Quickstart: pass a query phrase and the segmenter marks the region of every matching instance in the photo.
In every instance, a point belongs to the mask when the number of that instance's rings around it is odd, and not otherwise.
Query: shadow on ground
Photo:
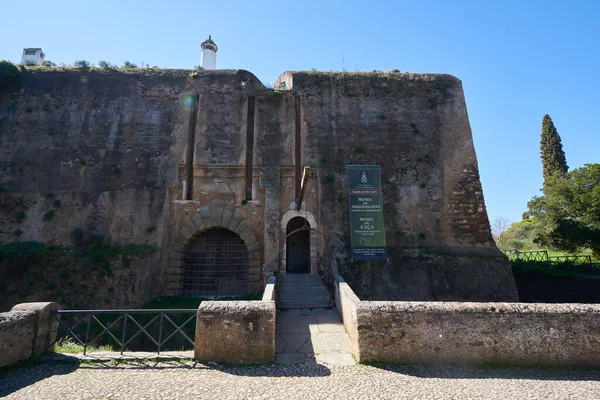
[[[153,370],[171,370],[176,369],[199,370],[212,370],[219,371],[223,373],[238,376],[248,376],[289,377],[325,377],[331,375],[331,371],[327,366],[319,364],[306,364],[284,365],[276,363],[234,365],[213,363],[204,364],[191,360],[166,360],[154,361],[150,360],[140,361],[89,361],[84,363],[79,366],[80,368],[99,369],[117,369],[130,370],[134,369]]]
[[[543,367],[491,366],[430,365],[402,365],[379,363],[371,363],[370,366],[388,371],[411,376],[423,378],[448,379],[507,379],[569,381],[600,381],[600,368]]]
[[[7,368],[0,369],[0,398],[5,397],[14,392],[40,381],[56,375],[63,375],[71,373],[80,367],[79,360],[74,358],[69,362],[65,362],[49,364],[38,360],[27,360]]]

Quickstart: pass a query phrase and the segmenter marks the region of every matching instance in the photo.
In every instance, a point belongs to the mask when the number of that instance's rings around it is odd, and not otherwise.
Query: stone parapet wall
[[[408,302],[358,301],[350,287],[339,278],[336,282],[336,293],[338,309],[353,343],[355,354],[360,361],[374,361],[409,364],[451,363],[468,364],[490,363],[495,364],[565,366],[600,366],[600,305],[578,304],[469,303],[451,302]]]
[[[53,322],[51,317],[52,312],[61,308],[57,303],[47,302],[40,303],[25,303],[14,306],[10,312],[0,313],[0,368],[8,366],[31,357],[38,356],[46,351],[49,343],[53,342],[58,327],[57,323]]]
[[[198,309],[196,325],[194,358],[199,361],[206,362],[210,361],[235,364],[271,362],[275,361],[275,324],[276,320],[275,285],[275,277],[270,277],[266,286],[262,301],[206,301],[201,303]]]
[[[36,316],[34,312],[11,312],[0,313],[0,368],[6,367],[28,358],[32,355],[32,341],[33,341]]]

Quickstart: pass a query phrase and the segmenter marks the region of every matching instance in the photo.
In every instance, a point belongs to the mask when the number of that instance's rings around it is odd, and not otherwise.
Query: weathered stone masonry
[[[284,81],[286,90],[269,90],[249,72],[240,70],[201,71],[192,79],[187,71],[131,71],[37,69],[25,71],[20,88],[0,94],[0,157],[4,163],[0,178],[7,197],[23,200],[18,207],[1,209],[0,240],[35,240],[53,244],[70,244],[72,232],[79,227],[111,237],[113,243],[148,243],[161,250],[129,271],[130,284],[119,289],[112,306],[137,305],[156,295],[180,293],[182,285],[182,261],[191,240],[209,229],[225,229],[235,232],[246,245],[250,255],[248,292],[260,289],[269,275],[286,273],[285,222],[295,208],[299,171],[308,166],[310,172],[300,213],[310,221],[310,270],[330,280],[333,272],[342,274],[361,298],[395,300],[516,300],[516,291],[508,262],[492,243],[461,82],[452,76],[435,74],[336,73],[285,72],[274,85],[278,89]],[[349,258],[350,241],[345,168],[347,164],[375,164],[381,166],[389,262],[352,264]],[[63,201],[53,220],[41,222],[48,206],[48,192]],[[17,208],[25,210],[26,219],[16,221]],[[10,235],[17,228],[24,232],[18,239]]]

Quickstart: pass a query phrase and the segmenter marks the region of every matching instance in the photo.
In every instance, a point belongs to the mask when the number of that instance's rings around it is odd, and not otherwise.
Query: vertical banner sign
[[[352,261],[387,261],[385,234],[382,205],[382,197],[380,167],[376,165],[347,165],[349,210],[351,230],[352,256]]]

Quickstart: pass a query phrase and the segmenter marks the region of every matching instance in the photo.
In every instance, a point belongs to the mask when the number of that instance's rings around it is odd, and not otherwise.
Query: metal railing
[[[197,309],[122,309],[120,310],[60,310],[53,313],[51,319],[58,322],[58,331],[55,340],[49,344],[49,348],[66,340],[72,340],[76,344],[83,346],[83,355],[87,353],[89,347],[100,345],[117,346],[121,354],[125,351],[148,351],[155,350],[160,354],[161,350],[174,347],[178,350],[193,349],[195,324],[188,324],[196,319]]]
[[[525,261],[532,261],[548,263],[554,267],[559,266],[580,266],[587,267],[588,272],[595,274],[600,274],[600,263],[592,261],[591,255],[573,255],[549,256],[547,250],[533,251],[505,250],[503,252],[506,254],[510,261],[514,261],[518,260]]]

